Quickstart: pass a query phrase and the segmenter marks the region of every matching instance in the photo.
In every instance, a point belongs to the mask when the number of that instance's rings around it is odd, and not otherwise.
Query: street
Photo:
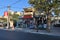
[[[52,36],[41,34],[37,34],[25,32],[19,31],[14,31],[4,30],[0,29],[0,40],[60,40],[60,37],[58,36]]]

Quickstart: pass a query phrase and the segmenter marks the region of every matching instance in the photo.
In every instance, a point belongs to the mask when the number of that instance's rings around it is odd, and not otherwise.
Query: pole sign
[[[4,12],[4,16],[8,16],[8,12]]]

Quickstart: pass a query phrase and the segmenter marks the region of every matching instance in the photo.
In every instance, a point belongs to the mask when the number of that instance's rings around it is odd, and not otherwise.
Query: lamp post
[[[7,30],[9,28],[9,24],[10,20],[9,16],[10,10],[10,6],[6,6],[8,7],[8,11],[7,22]]]

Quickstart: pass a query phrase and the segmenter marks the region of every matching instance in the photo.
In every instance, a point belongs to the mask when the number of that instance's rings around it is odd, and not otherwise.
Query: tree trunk
[[[50,27],[51,23],[51,17],[49,12],[48,11],[47,20],[47,31],[50,32],[51,26]]]
[[[47,20],[47,31],[50,32],[50,20]]]

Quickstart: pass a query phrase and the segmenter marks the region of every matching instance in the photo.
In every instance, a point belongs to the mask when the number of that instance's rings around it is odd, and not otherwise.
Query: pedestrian
[[[47,20],[48,19],[44,18],[44,28],[48,27],[47,26]]]
[[[40,25],[42,21],[39,19],[41,18],[38,19],[36,25],[37,23],[36,28],[37,26],[37,33],[39,29],[39,25]]]
[[[38,33],[38,19],[36,22],[36,29]]]

